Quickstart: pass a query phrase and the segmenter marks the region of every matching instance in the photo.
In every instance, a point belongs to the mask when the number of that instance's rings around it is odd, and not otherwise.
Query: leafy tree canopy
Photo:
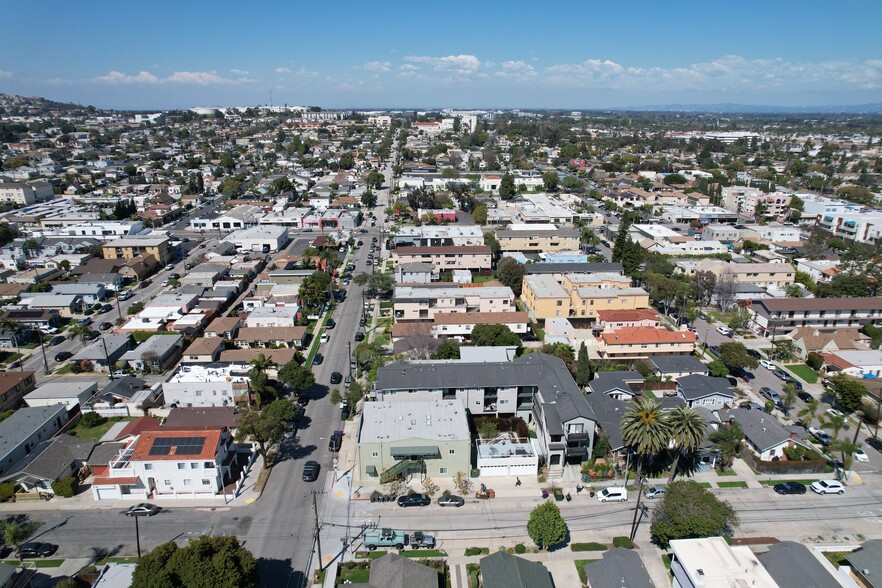
[[[257,561],[252,554],[239,543],[238,539],[232,536],[204,536],[189,542],[187,546],[182,548],[172,541],[159,546],[141,558],[135,570],[132,581],[132,588],[252,588],[259,580]]]
[[[541,550],[558,544],[564,541],[567,533],[567,526],[556,504],[550,501],[546,501],[533,509],[528,520],[527,529],[529,536]]]
[[[737,515],[729,503],[717,499],[714,495],[693,480],[674,482],[668,486],[666,494],[661,503],[654,509],[651,527],[651,534],[654,542],[665,549],[675,539],[712,537],[729,533],[738,523]]]

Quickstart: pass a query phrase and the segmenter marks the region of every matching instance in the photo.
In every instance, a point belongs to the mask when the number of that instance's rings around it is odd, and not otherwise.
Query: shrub
[[[822,355],[816,352],[812,352],[808,354],[806,362],[807,365],[816,371],[821,369],[824,363],[824,360]]]
[[[614,547],[623,547],[629,549],[633,549],[634,545],[632,541],[627,537],[623,536],[617,536],[613,538],[613,543]]]
[[[514,550],[516,554],[522,554],[526,553],[526,548],[524,544],[520,543],[515,546]]]
[[[88,428],[92,428],[101,424],[106,420],[100,414],[93,412],[87,412],[82,415],[80,422],[82,426]]]
[[[0,483],[0,502],[7,502],[13,499],[15,494],[15,482],[8,482]]]
[[[72,497],[77,489],[78,481],[76,477],[65,477],[51,483],[52,489],[56,496],[65,497]]]
[[[485,548],[475,547],[470,547],[465,550],[465,556],[471,556],[480,555],[484,552]]]
[[[571,550],[575,552],[590,551],[603,551],[607,550],[607,545],[595,542],[590,542],[586,543],[575,543],[571,544]]]

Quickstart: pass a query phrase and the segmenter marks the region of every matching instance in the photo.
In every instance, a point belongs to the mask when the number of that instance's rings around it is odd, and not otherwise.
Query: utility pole
[[[103,336],[101,339],[103,347],[105,358],[106,364],[108,368],[109,377],[112,382],[114,380],[113,371],[113,367],[110,363],[107,349],[106,344],[106,340]]]
[[[141,557],[140,537],[139,532],[139,516],[134,514],[133,518],[135,519],[136,535],[137,555],[140,560]]]
[[[351,376],[352,374],[352,350],[351,348],[352,344],[350,341],[348,344],[348,348],[349,368],[349,372]]]
[[[640,512],[640,504],[642,495],[643,485],[643,481],[645,478],[645,476],[641,470],[641,475],[638,481],[637,497],[637,501],[635,506],[634,515],[632,521],[632,525],[629,537],[630,540],[633,541],[636,534],[638,513]]]
[[[320,534],[320,529],[317,506],[316,492],[314,490],[313,495],[313,503],[315,518],[315,528],[318,562],[319,570],[324,572],[324,569],[321,551]]]
[[[40,344],[43,358],[44,362],[44,366],[45,374],[49,374],[50,372],[48,365],[47,357],[46,355],[45,346],[42,332],[39,336],[40,340]]]

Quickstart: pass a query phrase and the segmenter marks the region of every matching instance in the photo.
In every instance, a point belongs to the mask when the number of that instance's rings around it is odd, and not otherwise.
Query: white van
[[[600,502],[623,502],[627,501],[628,497],[627,489],[624,487],[607,487],[598,493],[597,497]]]

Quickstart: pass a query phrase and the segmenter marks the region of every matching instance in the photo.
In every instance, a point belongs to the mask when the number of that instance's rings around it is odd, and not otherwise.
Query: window
[[[165,479],[163,482],[165,486],[171,486],[171,480]]]
[[[192,480],[190,479],[184,479],[183,481],[183,485],[186,486],[191,486],[192,484]]]
[[[190,465],[190,469],[198,469],[199,467],[199,466],[198,462],[191,462]]]
[[[453,449],[449,449],[449,454],[451,455],[455,454],[455,450]]]
[[[213,469],[216,467],[215,466],[214,462],[209,462],[207,461],[203,463],[203,468],[206,469]]]
[[[197,397],[201,397],[202,395],[202,391],[198,390],[195,392],[195,396]]]
[[[182,463],[178,463],[177,465],[177,469],[182,470],[186,469],[186,464]]]
[[[448,468],[446,467],[442,467],[440,468],[439,469],[439,474],[443,475],[448,473]]]
[[[205,486],[209,486],[211,483],[212,482],[208,479],[202,479],[202,485]]]
[[[379,452],[375,451],[373,452],[372,453],[372,457],[377,458],[375,457],[379,457]]]
[[[145,463],[144,465],[144,469],[147,470],[152,470],[153,468],[152,464],[148,463]]]

